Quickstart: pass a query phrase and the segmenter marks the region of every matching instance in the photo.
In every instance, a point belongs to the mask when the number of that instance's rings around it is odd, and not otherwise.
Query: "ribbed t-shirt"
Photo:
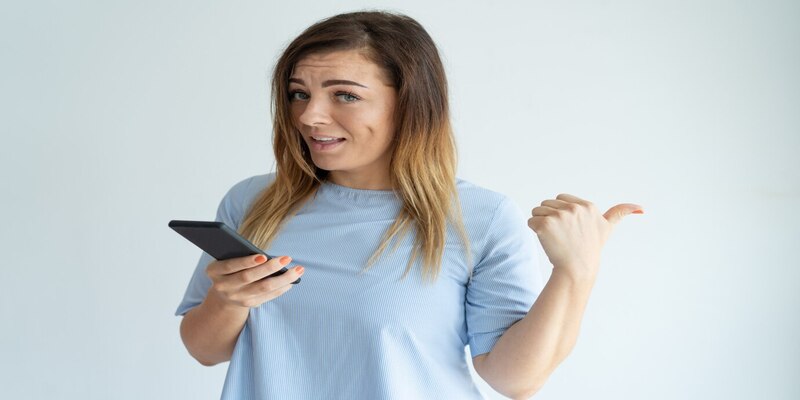
[[[368,270],[363,269],[403,205],[393,191],[361,190],[324,182],[310,200],[288,220],[265,252],[273,256],[291,255],[293,264],[306,267],[301,282],[283,295],[252,309],[235,345],[222,392],[221,399],[478,399],[482,398],[469,373],[465,351],[468,344],[472,357],[489,352],[506,329],[526,315],[543,287],[535,236],[518,207],[506,196],[458,179],[457,186],[462,213],[472,252],[472,266],[467,263],[461,238],[453,227],[448,227],[441,269],[436,282],[424,281],[418,261],[406,277],[401,279],[412,251],[413,231],[401,239],[396,251],[386,253]],[[237,230],[249,205],[274,179],[274,174],[253,176],[234,185],[222,199],[215,218]],[[213,259],[203,252],[175,315],[182,315],[203,301],[211,284],[204,270]]]

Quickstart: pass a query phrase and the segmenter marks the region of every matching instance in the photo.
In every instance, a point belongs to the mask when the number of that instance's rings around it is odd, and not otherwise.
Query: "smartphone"
[[[264,252],[224,223],[215,221],[201,221],[171,220],[168,225],[171,228],[217,260],[223,260],[251,255],[262,254],[269,259],[274,258]],[[286,272],[288,268],[284,267],[282,269],[268,276],[269,277],[278,276]],[[299,278],[291,284],[298,284],[301,279]]]

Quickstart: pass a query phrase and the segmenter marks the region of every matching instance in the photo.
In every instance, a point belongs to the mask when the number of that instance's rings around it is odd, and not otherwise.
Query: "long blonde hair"
[[[296,213],[326,179],[329,172],[314,166],[306,144],[292,122],[289,105],[288,82],[296,62],[309,54],[356,49],[384,70],[397,90],[397,104],[394,114],[396,127],[390,169],[392,187],[402,204],[400,212],[365,267],[369,268],[378,260],[393,238],[405,236],[413,227],[415,236],[411,254],[403,276],[407,275],[417,259],[422,258],[422,277],[433,282],[439,275],[449,222],[456,229],[464,246],[467,263],[471,270],[471,257],[469,240],[464,227],[456,185],[457,153],[450,122],[446,76],[437,49],[432,39],[419,23],[407,16],[383,12],[354,12],[330,17],[310,26],[289,45],[276,63],[272,83],[273,145],[276,162],[275,180],[255,200],[248,210],[239,229],[240,233],[261,248],[267,248],[286,220]]]

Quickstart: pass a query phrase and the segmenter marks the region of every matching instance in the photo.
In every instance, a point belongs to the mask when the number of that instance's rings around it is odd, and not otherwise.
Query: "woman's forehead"
[[[294,66],[291,76],[293,78],[299,78],[304,75],[309,78],[322,77],[328,77],[338,79],[362,80],[379,81],[384,82],[385,77],[384,72],[379,66],[367,58],[359,50],[349,50],[347,51],[340,51],[309,54],[300,59]]]
[[[339,51],[332,51],[316,52],[308,54],[302,57],[297,61],[296,65],[304,65],[308,64],[312,65],[321,64],[331,64],[354,63],[372,63],[363,54],[363,52],[359,50],[341,50]]]

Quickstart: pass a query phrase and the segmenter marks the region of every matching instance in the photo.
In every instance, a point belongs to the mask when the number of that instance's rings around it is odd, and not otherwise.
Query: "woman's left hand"
[[[532,209],[532,217],[528,221],[528,225],[537,235],[546,254],[556,270],[578,279],[594,279],[598,271],[601,251],[613,228],[624,216],[633,213],[643,214],[642,206],[627,203],[614,206],[603,214],[590,202],[568,194],[560,194],[556,198],[543,201],[540,206]]]

